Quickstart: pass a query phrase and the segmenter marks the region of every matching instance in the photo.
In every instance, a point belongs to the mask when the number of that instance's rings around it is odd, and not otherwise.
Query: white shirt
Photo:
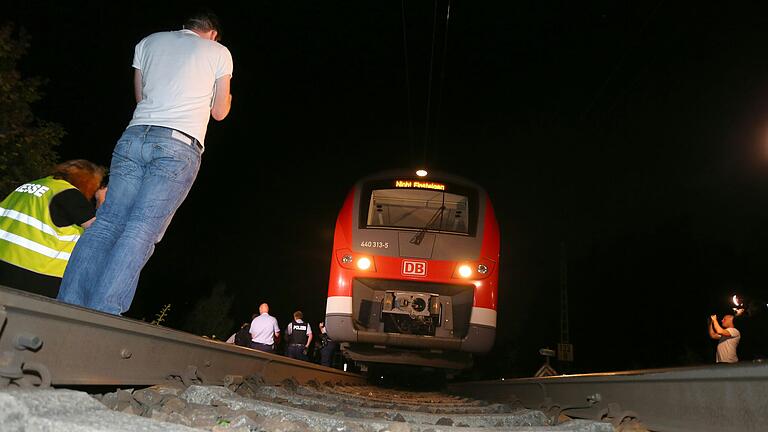
[[[280,331],[277,320],[272,316],[267,313],[264,313],[253,319],[249,330],[251,334],[253,342],[269,345],[274,345],[274,334],[279,333]]]
[[[154,33],[141,40],[136,46],[132,66],[142,72],[142,99],[136,107],[129,126],[140,125],[156,125],[178,130],[194,137],[202,144],[206,134],[213,98],[215,81],[222,76],[233,74],[233,62],[229,50],[217,42],[202,38],[190,30],[175,31]]]
[[[737,347],[740,340],[740,332],[735,328],[726,328],[725,330],[731,334],[731,337],[726,336],[722,336],[718,342],[716,356],[716,362],[721,363],[734,363],[738,362],[737,351]]]

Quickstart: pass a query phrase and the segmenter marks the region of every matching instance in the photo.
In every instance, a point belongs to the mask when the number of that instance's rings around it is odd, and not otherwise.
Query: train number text
[[[367,248],[389,249],[389,242],[373,241],[362,241],[360,245],[360,247]]]

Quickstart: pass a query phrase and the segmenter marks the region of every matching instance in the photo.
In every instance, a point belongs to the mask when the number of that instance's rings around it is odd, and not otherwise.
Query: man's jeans
[[[115,147],[111,164],[109,187],[105,201],[96,214],[96,220],[78,241],[67,265],[57,300],[117,315],[128,310],[133,300],[140,272],[153,252],[155,243],[160,241],[175,212],[188,194],[199,169],[201,157],[200,151],[194,143],[190,145],[188,138],[169,128],[141,125],[127,128]]]

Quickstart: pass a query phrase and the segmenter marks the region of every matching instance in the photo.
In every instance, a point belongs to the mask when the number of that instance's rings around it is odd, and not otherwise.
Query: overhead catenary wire
[[[627,49],[623,49],[606,77],[590,99],[590,101],[585,107],[581,115],[583,121],[595,108],[620,70],[624,65],[631,50]],[[642,38],[649,24],[659,11],[665,0],[659,0],[652,8],[650,12],[640,25],[635,36],[639,39]],[[639,79],[641,73],[639,72],[641,68],[637,67],[634,72],[634,76],[631,83],[620,90],[622,94],[628,93],[629,91]],[[618,104],[620,100],[621,94],[615,97],[613,102],[607,108],[606,113],[610,113]]]
[[[411,83],[408,44],[406,4],[405,0],[401,0],[401,20],[403,39],[403,51],[405,59],[406,88],[409,142],[412,164],[416,165],[416,146],[420,144],[422,148],[420,164],[421,168],[427,166],[429,150],[431,146],[436,145],[436,134],[438,126],[442,102],[442,92],[445,75],[445,60],[447,55],[448,37],[448,25],[450,17],[450,0],[447,3],[445,15],[445,29],[442,50],[439,61],[438,71],[437,94],[433,92],[434,86],[436,56],[440,11],[440,0],[434,0],[433,7],[433,17],[427,86],[424,131],[421,143],[417,142],[413,117],[412,96],[413,92]]]
[[[406,96],[407,116],[409,140],[410,152],[412,163],[415,156],[415,134],[413,120],[411,87],[410,74],[410,67],[408,47],[407,28],[407,21],[405,5],[405,0],[401,0],[401,20],[403,39],[403,46],[405,70],[406,88]]]
[[[443,96],[443,88],[445,77],[446,63],[448,43],[448,33],[450,16],[451,0],[448,0],[446,9],[445,28],[443,40],[443,50],[441,58],[440,75],[438,82],[438,88],[435,118],[435,123],[433,139],[434,143],[434,149],[437,154],[439,154],[439,142],[437,132],[438,134],[440,123],[440,118]]]
[[[425,118],[425,125],[423,145],[422,166],[426,166],[427,158],[427,150],[429,146],[430,138],[430,118],[431,110],[432,88],[435,54],[435,44],[437,27],[438,5],[438,0],[434,0],[433,17],[432,37],[430,51],[429,71],[427,89],[426,111]]]

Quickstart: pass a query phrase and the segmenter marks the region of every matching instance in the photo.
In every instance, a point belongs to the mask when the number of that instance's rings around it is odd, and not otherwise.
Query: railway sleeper
[[[623,426],[631,425],[632,428],[641,427],[642,425],[639,416],[636,412],[628,410],[623,410],[619,403],[608,403],[607,408],[600,411],[598,418],[605,421],[610,421],[613,426],[617,429],[619,429]]]
[[[640,421],[640,417],[635,411],[625,410],[619,404],[614,402],[608,403],[605,407],[601,409],[602,397],[600,393],[595,393],[586,398],[587,405],[562,405],[554,400],[550,397],[545,397],[539,407],[550,419],[552,424],[556,425],[572,419],[566,412],[576,410],[580,411],[578,417],[585,418],[583,417],[594,419],[600,421],[610,422],[616,430],[646,430]]]
[[[192,385],[199,384],[209,384],[210,382],[199,370],[197,366],[192,365],[188,365],[184,370],[177,372],[173,373],[168,377],[171,379],[179,379],[184,385],[188,387]]]

